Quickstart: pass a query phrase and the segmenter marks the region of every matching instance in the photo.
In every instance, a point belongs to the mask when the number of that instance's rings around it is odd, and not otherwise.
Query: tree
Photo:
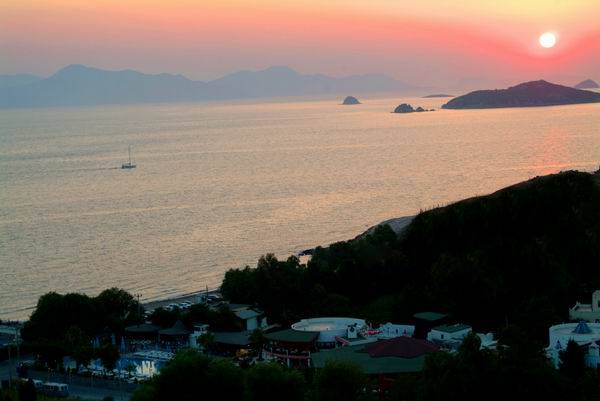
[[[218,394],[220,400],[242,400],[244,392],[244,375],[242,369],[235,365],[230,361],[224,360],[219,361],[213,361],[210,366],[208,374],[208,381],[212,389],[212,394]]]
[[[29,380],[20,383],[18,387],[18,401],[37,401],[37,395],[33,380],[29,379]]]
[[[106,344],[98,350],[98,356],[105,370],[112,371],[116,368],[116,364],[119,358],[119,352],[117,348],[111,344]]]
[[[260,355],[263,346],[265,341],[264,332],[260,329],[254,329],[250,334],[249,338],[251,346],[255,354]]]
[[[160,373],[151,381],[138,387],[132,397],[132,401],[170,401],[175,399],[179,401],[198,401],[198,389],[201,389],[204,394],[217,394],[219,399],[228,400],[242,400],[244,385],[243,372],[240,368],[225,360],[217,361],[211,359],[194,350],[187,350],[179,353],[161,369]]]
[[[180,313],[178,309],[173,310],[169,311],[161,307],[154,310],[150,317],[152,324],[165,328],[172,327],[179,318],[180,317]]]
[[[143,320],[141,315],[142,309],[139,303],[131,294],[124,290],[115,287],[102,291],[95,299],[98,308],[104,318],[104,326],[108,327],[113,331],[121,331],[126,325],[139,323]]]
[[[0,389],[0,401],[13,401],[12,397],[10,392],[6,391],[4,391]]]
[[[355,401],[360,400],[365,396],[366,376],[358,365],[349,362],[333,361],[328,361],[323,368],[318,371],[315,377],[314,391],[316,401]]]
[[[205,354],[209,354],[211,352],[215,342],[215,337],[213,333],[207,332],[198,337],[197,339],[197,343],[202,346],[202,349]]]
[[[93,351],[90,344],[90,340],[78,326],[70,326],[65,333],[65,340],[66,350],[68,350],[75,361],[78,369],[81,366],[88,366],[93,356]]]
[[[91,339],[108,326],[114,332],[120,332],[127,324],[139,321],[139,305],[130,294],[123,290],[112,288],[104,291],[96,297],[90,297],[84,294],[70,293],[63,295],[53,292],[48,293],[40,297],[36,307],[29,320],[25,323],[21,332],[23,338],[39,357],[39,362],[46,364],[50,367],[60,366],[65,355],[71,355],[79,365],[88,365],[91,357],[89,348]]]
[[[567,348],[559,353],[559,370],[562,375],[572,380],[579,380],[583,378],[585,369],[585,352],[583,348],[578,345],[575,341],[571,340],[567,343]]]
[[[90,344],[82,344],[77,347],[73,349],[71,355],[76,362],[78,368],[81,366],[88,367],[90,364],[94,356],[94,351]]]
[[[303,376],[297,371],[288,369],[274,363],[264,363],[253,366],[246,374],[245,396],[244,401],[280,401],[282,397],[289,401],[303,401],[306,390],[306,384]]]
[[[125,366],[125,370],[128,374],[129,377],[131,377],[132,373],[136,372],[137,368],[135,364],[130,363]]]

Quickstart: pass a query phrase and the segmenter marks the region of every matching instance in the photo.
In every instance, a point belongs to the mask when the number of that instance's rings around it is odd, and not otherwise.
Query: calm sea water
[[[248,104],[190,104],[0,111],[0,318],[25,318],[40,295],[49,291],[82,291],[93,295],[110,286],[120,286],[150,300],[218,286],[226,269],[255,263],[260,255],[270,251],[282,257],[309,247],[351,238],[378,222],[470,196],[483,194],[534,176],[570,169],[593,170],[600,163],[600,104],[521,109],[447,111],[402,115],[389,113],[401,101],[438,109],[445,99],[394,99],[369,99],[361,106],[341,106],[334,100]],[[138,169],[127,171],[117,168],[126,160],[130,144]]]

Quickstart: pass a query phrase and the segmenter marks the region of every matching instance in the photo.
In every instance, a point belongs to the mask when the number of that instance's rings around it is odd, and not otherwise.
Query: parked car
[[[222,296],[212,294],[207,296],[207,302],[210,303],[214,303],[222,300]]]
[[[45,382],[39,390],[43,394],[47,395],[51,397],[56,397],[65,398],[69,396],[68,384],[63,383]]]

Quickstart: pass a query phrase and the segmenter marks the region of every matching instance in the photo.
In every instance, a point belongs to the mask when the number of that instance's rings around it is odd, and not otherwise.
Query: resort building
[[[243,331],[252,331],[258,329],[258,328],[263,329],[268,326],[267,319],[263,311],[256,308],[253,308],[248,305],[230,305],[230,309],[234,314],[239,321]]]
[[[361,366],[366,374],[373,375],[418,372],[423,368],[426,355],[432,352],[438,351],[439,347],[433,343],[426,340],[422,340],[409,337],[403,336],[385,340],[380,340],[367,344],[342,347],[330,350],[325,350],[313,354],[314,368],[322,368],[327,361],[346,361],[353,362]]]
[[[335,348],[336,344],[345,340],[359,340],[368,327],[365,321],[361,319],[342,317],[324,317],[320,318],[304,319],[296,323],[291,326],[292,330],[296,331],[317,333],[316,345],[319,349],[326,348]]]
[[[263,348],[263,358],[281,361],[289,366],[311,367],[311,357],[316,351],[341,347],[352,347],[361,346],[381,340],[399,337],[412,337],[416,326],[387,323],[376,329],[371,329],[364,320],[345,317],[323,317],[319,318],[304,319],[292,325],[290,329],[273,332],[265,334],[266,343]]]
[[[264,335],[266,342],[263,347],[262,355],[265,360],[273,360],[284,363],[289,367],[293,366],[311,368],[311,357],[313,353],[317,351],[317,340],[320,333],[309,331],[302,331],[290,329],[269,333]]]
[[[317,352],[312,355],[313,364],[316,369],[323,368],[328,361],[340,361],[349,362],[359,365],[366,375],[377,377],[379,382],[379,395],[382,400],[385,393],[393,384],[395,380],[400,374],[420,372],[423,368],[427,354],[438,351],[438,346],[428,341],[405,336],[384,340],[378,340],[369,344],[355,345]]]
[[[458,323],[456,324],[450,324],[437,326],[431,329],[427,336],[427,340],[430,341],[458,340],[462,341],[472,331],[472,327],[468,325]]]
[[[201,348],[201,346],[199,340],[202,336],[208,333],[209,329],[209,325],[207,324],[197,324],[193,326],[193,330],[191,334],[189,336],[189,341],[190,347],[196,349]]]
[[[240,332],[214,332],[214,343],[213,347],[217,354],[226,355],[235,355],[239,351],[245,349],[249,349],[251,344],[250,337],[251,331],[242,331]]]
[[[582,304],[578,302],[569,310],[569,318],[574,321],[579,321],[583,320],[589,322],[600,322],[600,290],[596,290],[592,295],[592,304]]]
[[[171,328],[163,329],[158,331],[159,341],[161,344],[175,349],[185,347],[189,342],[189,338],[190,332],[181,320],[178,320]]]
[[[468,335],[473,332],[472,327],[465,324],[455,323],[457,324],[447,324],[434,327],[431,330],[427,335],[427,340],[432,342],[439,346],[442,349],[450,351],[457,351],[460,346]],[[475,333],[479,339],[481,344],[480,348],[486,348],[493,349],[499,344],[492,333],[483,334],[481,333]]]
[[[585,357],[587,366],[595,368],[599,367],[600,361],[599,351],[600,335],[600,323],[587,323],[583,321],[577,323],[571,323],[555,325],[549,328],[549,345],[546,350],[547,354],[551,359],[557,369],[560,361],[560,352],[566,350],[569,341],[573,341],[585,349],[586,353]]]
[[[397,337],[401,336],[405,336],[412,337],[415,331],[415,325],[407,325],[393,324],[389,322],[379,326],[377,330],[377,338],[382,339],[388,339]]]

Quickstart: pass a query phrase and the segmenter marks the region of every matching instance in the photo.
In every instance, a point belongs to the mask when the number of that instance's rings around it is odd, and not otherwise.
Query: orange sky
[[[497,80],[545,77],[566,80],[589,78],[600,79],[600,1],[596,0],[423,0],[415,1],[393,0],[252,0],[1,0],[0,5],[0,73],[25,72],[47,75],[69,63],[79,63],[112,69],[131,68],[147,72],[174,72],[198,79],[209,79],[242,69],[258,69],[274,65],[286,65],[306,73],[320,72],[335,75],[380,72],[422,85],[433,85],[466,79]],[[546,30],[556,32],[560,40],[555,48],[543,51],[537,43],[537,37]]]

